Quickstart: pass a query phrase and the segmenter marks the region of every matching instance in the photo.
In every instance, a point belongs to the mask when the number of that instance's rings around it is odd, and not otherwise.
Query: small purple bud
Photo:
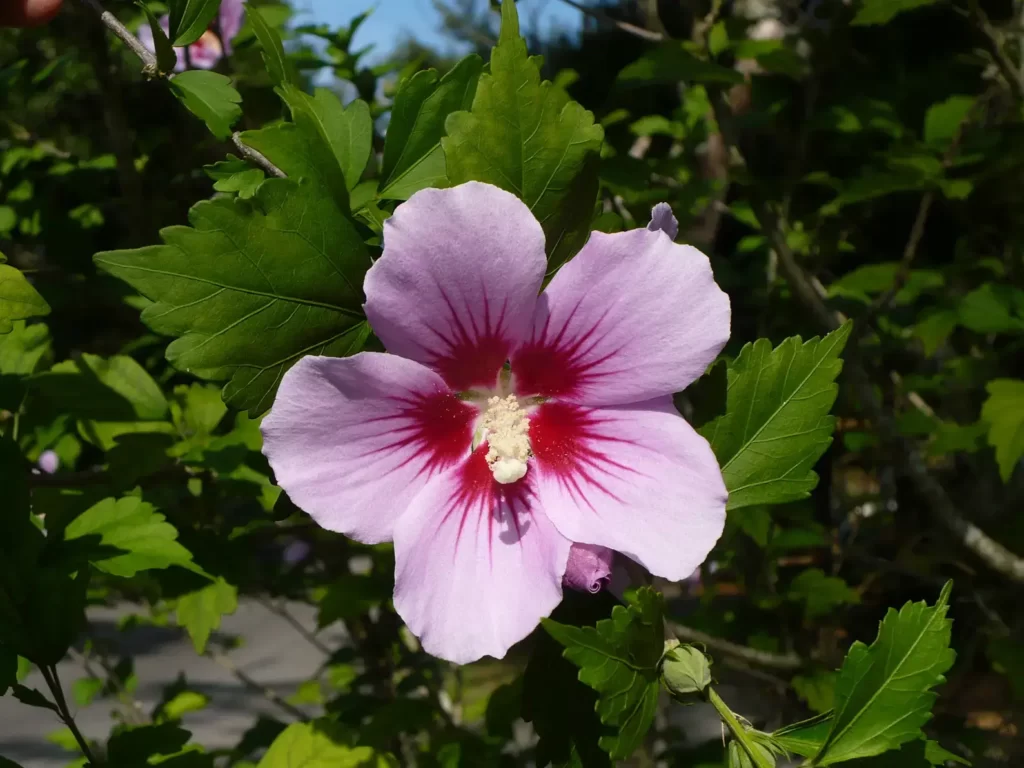
[[[679,226],[670,206],[666,203],[657,203],[652,210],[650,222],[646,228],[651,231],[656,231],[660,230],[666,233],[673,242],[678,234]]]
[[[53,474],[60,468],[60,459],[56,452],[52,450],[45,450],[40,455],[37,463],[40,470],[47,474]]]
[[[563,580],[564,585],[579,591],[597,593],[607,584],[611,576],[611,569],[614,552],[606,548],[592,545],[573,543],[571,547]]]

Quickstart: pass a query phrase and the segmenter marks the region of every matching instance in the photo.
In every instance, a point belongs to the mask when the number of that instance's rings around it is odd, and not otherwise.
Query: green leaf
[[[1004,284],[986,283],[963,297],[958,307],[958,315],[959,323],[970,330],[981,334],[1000,333],[1016,333],[1024,331],[1024,292]]]
[[[204,571],[193,562],[191,553],[177,541],[178,532],[153,506],[134,496],[127,496],[120,499],[108,498],[92,506],[69,523],[65,531],[65,542],[91,537],[84,543],[88,544],[87,557],[97,569],[116,576],[130,577],[143,570],[167,568],[175,565],[205,576]]]
[[[229,78],[216,72],[201,70],[190,70],[176,75],[169,81],[172,93],[194,114],[205,122],[213,135],[221,140],[230,137],[232,125],[241,117],[242,111],[240,106],[241,96],[232,85]]]
[[[828,614],[841,605],[858,603],[860,599],[858,593],[848,586],[841,578],[828,576],[819,568],[811,568],[801,572],[790,585],[787,595],[789,599],[801,602],[805,605],[805,614],[808,619],[819,618]]]
[[[812,673],[794,676],[791,682],[795,693],[807,704],[808,708],[815,712],[822,713],[830,712],[834,705],[834,695],[837,672],[820,670]],[[826,735],[822,733],[822,742]]]
[[[173,47],[181,47],[189,45],[198,40],[209,27],[219,9],[221,0],[169,0],[169,37],[173,42]]]
[[[772,738],[787,750],[803,757],[810,757],[818,752],[828,735],[832,722],[833,713],[829,711],[809,719],[783,727],[771,734]]]
[[[945,680],[944,674],[952,665],[956,654],[949,646],[952,621],[946,619],[947,603],[952,586],[950,581],[943,589],[935,606],[930,608],[925,602],[907,603],[898,613],[891,608],[880,625],[878,636],[870,647],[858,642],[853,644],[840,670],[835,692],[836,704],[828,737],[811,762],[821,766],[879,754],[921,737],[921,726],[931,717],[931,709],[937,695],[930,690]]]
[[[105,421],[161,420],[167,415],[168,405],[159,386],[142,366],[130,357],[119,355],[107,358],[85,353],[77,360],[67,360],[57,364],[50,370],[33,378],[33,388],[58,411],[82,419]]]
[[[901,269],[898,262],[887,262],[862,266],[844,275],[829,286],[829,296],[840,296],[870,303],[872,295],[884,293],[893,286]],[[910,270],[903,285],[894,297],[893,303],[900,306],[910,304],[925,292],[942,288],[946,282],[940,272],[930,270]]]
[[[179,720],[186,714],[204,709],[209,704],[209,697],[199,692],[186,690],[179,693],[169,700],[159,706],[158,713],[159,717],[168,720]]]
[[[844,764],[848,768],[931,768],[938,766],[943,768],[950,761],[970,766],[969,762],[941,747],[937,742],[921,738],[904,744],[900,749],[887,752],[873,757],[854,760]]]
[[[353,739],[351,733],[343,726],[326,719],[304,723],[294,723],[288,726],[274,741],[259,763],[258,768],[366,768],[385,764],[383,760],[375,759],[374,749],[365,746],[357,747],[351,746]]]
[[[305,354],[344,356],[360,350],[370,334],[362,313],[362,278],[370,262],[364,246],[352,224],[339,214],[333,202],[309,186],[272,178],[264,183],[253,201],[212,200],[195,205],[189,215],[194,228],[170,227],[161,232],[166,245],[96,254],[96,264],[127,282],[155,302],[144,311],[141,318],[156,332],[182,336],[168,346],[167,357],[175,367],[207,379],[230,379],[223,394],[230,405],[257,415],[268,409],[283,373]]]
[[[664,647],[663,598],[658,592],[646,587],[639,590],[630,597],[628,606],[619,605],[613,609],[611,617],[597,623],[596,627],[576,627],[559,623],[549,619],[542,620],[544,628],[565,647],[564,657],[580,668],[579,680],[600,693],[596,709],[602,723],[618,728],[616,734],[603,736],[599,744],[615,759],[627,759],[641,743],[656,714],[659,688],[659,664]]]
[[[956,136],[975,103],[975,98],[968,96],[953,96],[931,106],[926,112],[924,124],[924,140],[930,144],[946,145]]]
[[[389,598],[392,591],[391,585],[386,581],[372,575],[346,574],[327,587],[320,601],[317,622],[319,629],[323,629],[336,621],[354,618],[366,613],[372,606],[378,606]]]
[[[50,311],[49,305],[28,281],[20,270],[6,264],[0,264],[0,334],[9,334],[14,328],[14,321],[21,320],[31,317],[48,315]]]
[[[34,707],[48,709],[54,712],[59,712],[58,708],[51,702],[37,689],[27,687],[19,684],[12,685],[12,693],[15,698],[23,704]]]
[[[790,337],[773,350],[766,338],[746,345],[728,368],[727,412],[701,428],[700,433],[708,439],[721,465],[729,495],[728,508],[734,509],[755,504],[778,504],[807,497],[817,483],[817,476],[811,469],[831,442],[835,419],[828,415],[838,391],[835,381],[842,367],[840,355],[853,325],[848,323],[822,339],[814,338],[802,344],[800,337]]]
[[[211,633],[220,626],[222,616],[232,614],[238,609],[237,589],[219,576],[213,583],[199,590],[181,596],[177,603],[177,623],[185,628],[192,640],[197,653],[204,653]]]
[[[282,41],[277,31],[267,23],[261,12],[253,4],[247,4],[245,8],[248,20],[263,50],[263,58],[271,78],[275,84],[282,85],[295,82],[296,78],[293,70],[285,55]]]
[[[52,348],[49,330],[45,324],[39,323],[28,325],[20,321],[14,323],[12,332],[0,336],[0,374],[27,375],[34,373],[47,365],[52,356]]]
[[[516,194],[524,201],[544,228],[550,268],[555,270],[586,242],[598,190],[598,155],[603,139],[603,129],[594,123],[593,115],[549,82],[541,82],[539,63],[528,55],[525,41],[520,37],[517,10],[513,2],[502,3],[502,22],[498,43],[491,53],[490,72],[481,76],[471,111],[453,112],[446,120],[447,137],[441,139],[450,183],[454,185],[473,180],[491,183]]]
[[[252,198],[265,178],[264,172],[257,168],[249,168],[221,179],[215,180],[214,189],[219,192],[235,192],[243,200]]]
[[[698,57],[678,42],[670,42],[660,46],[625,67],[618,75],[618,82],[626,84],[676,83],[680,82],[717,83],[732,85],[744,83],[744,76],[739,71],[719,65]]]
[[[77,680],[71,685],[72,696],[76,704],[80,707],[85,707],[90,705],[94,699],[104,689],[105,685],[104,680],[94,677],[85,677]]]
[[[988,442],[995,450],[1001,478],[1004,482],[1008,482],[1016,466],[1024,454],[1024,381],[1009,379],[995,379],[986,385],[988,396],[982,407],[982,420],[988,423]]]
[[[118,728],[110,737],[107,747],[108,761],[110,765],[136,766],[144,766],[151,764],[149,758],[160,755],[172,755],[180,751],[190,739],[190,732],[173,723]]]
[[[329,150],[345,181],[346,189],[351,191],[358,183],[368,161],[372,147],[373,125],[369,107],[364,101],[357,99],[344,108],[338,97],[328,89],[318,88],[311,96],[293,87],[285,87],[282,93],[292,112],[294,122],[314,137],[318,137]]]
[[[877,25],[886,24],[899,14],[939,2],[939,0],[862,0],[861,7],[851,23],[855,25]]]
[[[168,36],[162,28],[157,17],[147,5],[140,0],[136,0],[136,4],[143,10],[147,17],[154,43],[158,69],[162,73],[172,73],[177,63],[177,55]]]
[[[448,115],[455,111],[469,110],[472,106],[483,64],[479,56],[471,54],[460,61],[440,79],[434,69],[419,71],[406,81],[396,94],[386,135],[379,187],[381,199],[405,200],[421,188],[447,186],[447,176],[444,153],[440,145]]]

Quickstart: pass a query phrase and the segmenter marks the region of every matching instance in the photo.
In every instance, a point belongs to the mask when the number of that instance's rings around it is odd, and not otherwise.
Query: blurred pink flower
[[[209,29],[195,42],[187,47],[188,51],[187,56],[184,48],[176,48],[177,62],[174,68],[178,72],[183,71],[189,66],[199,69],[212,69],[222,57],[232,52],[231,41],[240,30],[243,20],[245,0],[222,0],[216,26],[221,34],[219,38],[214,26]],[[155,53],[155,42],[149,24],[145,22],[138,31],[138,38],[148,50]],[[158,22],[165,33],[169,33],[169,16],[164,15]]]
[[[365,276],[366,315],[390,354],[365,352],[347,358],[305,357],[285,374],[272,409],[263,422],[264,449],[281,487],[322,526],[369,544],[393,540],[396,562],[395,608],[429,653],[463,664],[487,655],[501,657],[561,601],[563,581],[588,590],[603,580],[608,549],[621,552],[661,577],[683,580],[703,561],[723,529],[727,493],[710,445],[675,412],[671,397],[701,375],[729,338],[729,298],[716,286],[707,257],[692,247],[674,244],[660,226],[614,234],[594,233],[579,254],[560,269],[541,294],[547,268],[544,230],[523,202],[497,187],[472,181],[450,189],[424,189],[399,206],[384,228],[384,252]]]
[[[41,471],[47,474],[53,474],[60,468],[60,459],[57,453],[52,450],[44,450],[38,458],[37,465]]]

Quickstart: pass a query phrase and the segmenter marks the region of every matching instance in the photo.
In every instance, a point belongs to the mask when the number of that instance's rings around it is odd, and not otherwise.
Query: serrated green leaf
[[[176,615],[178,624],[185,628],[192,640],[197,653],[204,653],[211,633],[220,626],[222,616],[232,614],[238,609],[237,589],[219,576],[213,583],[199,590],[183,595],[178,599]]]
[[[229,404],[257,416],[269,407],[282,375],[300,357],[307,354],[343,356],[359,351],[370,334],[362,312],[362,280],[370,260],[353,224],[339,214],[333,202],[310,186],[275,178],[264,182],[253,202],[218,200],[198,203],[190,212],[192,227],[172,227],[161,230],[165,245],[96,254],[97,265],[127,282],[155,302],[144,311],[141,318],[156,332],[181,336],[167,348],[167,357],[176,367],[207,379],[230,379],[223,394]]]
[[[926,112],[924,124],[924,140],[930,144],[943,145],[947,144],[957,135],[961,125],[967,117],[975,102],[975,98],[968,96],[951,96],[943,101],[932,105]]]
[[[97,569],[116,576],[130,577],[143,570],[167,568],[174,565],[205,575],[204,571],[193,562],[191,553],[177,541],[178,532],[153,506],[134,496],[128,496],[120,499],[108,498],[92,506],[69,523],[65,531],[65,541],[70,542],[88,537],[86,556]]]
[[[198,40],[209,27],[214,18],[217,14],[221,0],[169,0],[169,37],[175,47],[181,47],[189,45]]]
[[[814,338],[802,344],[799,337],[791,337],[772,350],[770,342],[764,338],[745,346],[728,368],[727,412],[699,430],[710,443],[721,465],[729,495],[728,508],[733,509],[754,504],[778,504],[807,497],[817,483],[817,476],[811,469],[831,442],[835,419],[828,414],[839,391],[835,381],[842,367],[840,355],[853,325],[848,323],[822,339]]]
[[[852,21],[852,25],[877,25],[886,24],[899,14],[939,2],[941,0],[862,0],[860,9]]]
[[[1024,381],[1009,379],[996,379],[986,385],[988,396],[982,407],[982,420],[988,423],[988,442],[995,450],[1001,479],[1005,482],[1009,482],[1015,468],[1024,454]]]
[[[172,73],[177,63],[177,55],[168,36],[164,31],[157,17],[147,5],[140,0],[136,0],[136,4],[141,8],[147,17],[153,39],[158,68],[161,73]]]
[[[233,86],[229,78],[219,73],[205,70],[190,70],[176,75],[169,82],[173,94],[194,114],[205,122],[213,135],[221,140],[230,137],[232,125],[241,117],[241,96]]]
[[[469,110],[472,106],[483,64],[479,56],[471,54],[460,61],[439,80],[436,70],[422,70],[406,80],[396,95],[386,136],[380,178],[380,198],[404,200],[422,188],[446,186],[447,182],[445,159],[441,144],[448,115],[456,111]]]
[[[292,723],[274,741],[259,763],[257,768],[291,768],[296,765],[305,768],[373,768],[387,764],[377,755],[372,748],[364,746],[358,747],[350,746],[354,742],[353,735],[343,726],[326,719],[305,723]]]
[[[603,723],[617,728],[617,733],[601,737],[600,743],[613,759],[626,759],[640,745],[656,714],[659,686],[659,663],[664,647],[663,598],[658,592],[646,587],[637,591],[631,598],[628,606],[616,605],[610,618],[601,621],[594,627],[576,627],[545,619],[542,623],[547,632],[565,647],[564,657],[580,668],[579,680],[600,693],[596,709]]]
[[[565,91],[541,80],[538,61],[530,57],[520,32],[515,2],[501,3],[502,21],[498,43],[491,53],[490,71],[480,77],[471,111],[453,112],[446,120],[447,137],[442,139],[449,183],[456,185],[470,180],[485,181],[514,193],[527,204],[544,229],[550,269],[554,270],[578,250],[587,239],[598,188],[599,151],[603,140],[603,129],[594,123],[593,115],[568,97]]]
[[[167,414],[168,404],[159,386],[142,366],[129,356],[119,355],[107,358],[84,352],[79,359],[62,361],[46,372],[33,377],[33,389],[58,411],[82,419],[105,422],[144,420],[160,420]]]
[[[318,139],[328,151],[328,156],[323,159],[336,164],[345,182],[346,189],[351,191],[358,183],[368,161],[372,147],[373,125],[369,107],[364,101],[357,99],[344,108],[338,97],[328,89],[317,88],[312,97],[294,87],[285,86],[281,92],[292,113],[296,125],[313,139]],[[347,196],[343,210],[348,210]]]
[[[280,36],[276,30],[268,24],[262,13],[253,4],[247,4],[245,10],[250,24],[262,48],[262,54],[267,70],[275,84],[282,85],[295,82],[294,71],[286,57]]]
[[[251,198],[255,195],[265,178],[265,174],[261,169],[253,168],[248,168],[240,172],[216,180],[213,186],[217,192],[236,192],[241,199],[246,200]]]
[[[817,753],[826,739],[831,728],[833,712],[828,711],[811,718],[783,727],[771,734],[772,738],[787,750],[795,754],[805,757],[810,757]]]
[[[643,84],[669,82],[673,83],[684,82],[739,84],[744,82],[744,75],[736,70],[699,58],[678,42],[670,42],[662,45],[629,64],[618,74],[618,82],[626,84]]]
[[[908,603],[898,612],[891,608],[880,625],[878,636],[870,647],[856,641],[851,648],[840,670],[836,685],[834,714],[828,737],[812,760],[813,765],[823,766],[857,758],[871,757],[922,737],[921,726],[930,718],[932,706],[937,696],[930,690],[944,681],[944,674],[952,665],[956,653],[949,647],[952,622],[945,618],[952,585],[950,581],[943,589],[935,606],[930,608],[925,602]]]
[[[1010,285],[1002,284],[985,283],[962,298],[957,309],[959,323],[970,330],[981,334],[998,333],[1018,333],[1024,330],[1024,293]]]
[[[50,311],[49,305],[29,282],[21,271],[7,264],[0,264],[0,334],[9,334],[14,328],[14,321],[23,320],[31,317],[48,315]]]

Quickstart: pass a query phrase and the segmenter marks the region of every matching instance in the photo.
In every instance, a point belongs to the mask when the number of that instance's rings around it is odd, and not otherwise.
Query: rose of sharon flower
[[[176,48],[177,62],[174,68],[177,72],[184,71],[190,63],[193,68],[202,69],[212,69],[222,57],[231,54],[231,41],[238,33],[242,25],[245,0],[222,0],[218,15],[218,26],[221,37],[212,28],[205,31],[199,39],[189,46],[187,57],[184,48]],[[155,52],[155,43],[149,23],[145,23],[138,29],[138,39],[150,52]],[[166,15],[159,19],[159,23],[165,34],[169,34],[169,16]]]
[[[662,229],[594,234],[540,293],[547,266],[544,232],[524,202],[497,187],[473,182],[448,189],[416,192],[384,225],[384,252],[365,276],[366,315],[389,354],[365,352],[347,358],[305,357],[287,372],[263,426],[264,450],[282,488],[322,526],[368,544],[393,540],[396,560],[395,608],[429,653],[461,664],[488,655],[500,658],[561,602],[563,578],[588,591],[605,578],[610,549],[632,558],[657,575],[679,581],[703,561],[723,529],[727,493],[712,449],[673,408],[671,395],[694,381],[715,358],[729,335],[729,299],[715,284],[707,257],[692,247],[676,245]]]

